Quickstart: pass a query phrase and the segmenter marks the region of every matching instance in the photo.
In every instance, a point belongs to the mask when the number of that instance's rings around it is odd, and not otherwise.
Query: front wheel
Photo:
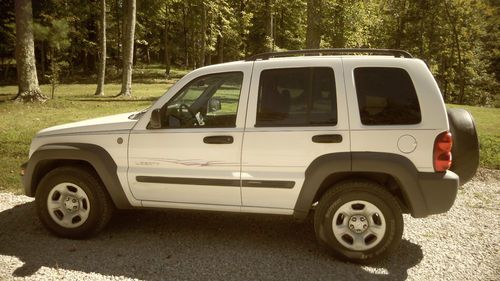
[[[43,178],[39,184],[36,192],[35,199],[38,216],[45,227],[58,236],[69,238],[84,238],[97,233],[105,226],[111,217],[114,209],[114,206],[102,184],[95,174],[87,170],[74,167],[60,167],[51,171]]]
[[[332,251],[337,258],[351,262],[367,264],[384,258],[399,245],[403,231],[403,220],[400,206],[395,197],[377,183],[366,181],[345,181],[334,186],[322,196],[316,209],[314,221],[315,230],[318,241]]]

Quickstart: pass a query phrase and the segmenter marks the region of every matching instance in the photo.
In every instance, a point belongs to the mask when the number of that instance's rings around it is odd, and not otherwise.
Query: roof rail
[[[412,55],[406,51],[394,49],[382,49],[360,48],[333,48],[329,49],[315,49],[293,50],[286,51],[280,52],[270,52],[258,54],[246,58],[246,61],[254,61],[259,59],[263,60],[267,60],[273,57],[288,57],[298,55],[327,55],[350,54],[359,54],[382,55],[390,55],[396,57],[412,58]]]

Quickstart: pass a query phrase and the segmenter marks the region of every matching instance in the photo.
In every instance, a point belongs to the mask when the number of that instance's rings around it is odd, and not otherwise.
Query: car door
[[[255,62],[252,79],[242,154],[242,209],[252,211],[262,211],[288,214],[292,212],[305,179],[305,171],[312,161],[324,154],[350,151],[348,118],[343,78],[342,62],[340,58],[325,58],[266,60]]]
[[[223,206],[233,206],[238,211],[241,204],[240,175],[240,162],[243,133],[247,94],[251,69],[251,63],[222,68],[214,67],[194,72],[184,78],[167,94],[168,98],[160,99],[150,111],[159,113],[162,127],[153,129],[151,123],[141,120],[131,132],[129,143],[129,160],[128,181],[131,192],[136,199],[142,200],[144,206],[209,209],[219,209]]]

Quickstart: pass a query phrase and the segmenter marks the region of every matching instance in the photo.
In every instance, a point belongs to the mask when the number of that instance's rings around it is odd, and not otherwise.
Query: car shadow
[[[28,277],[34,274],[42,267],[72,270],[109,276],[119,276],[149,280],[199,280],[321,280],[325,279],[356,280],[405,280],[408,276],[407,270],[421,262],[423,256],[421,247],[404,239],[399,249],[383,262],[368,267],[337,261],[316,244],[311,218],[299,224],[288,217],[246,214],[180,211],[126,211],[117,213],[105,230],[96,237],[85,240],[74,240],[58,238],[46,231],[37,218],[34,202],[28,202],[0,212],[0,254],[17,258],[25,264],[12,271],[12,277]]]

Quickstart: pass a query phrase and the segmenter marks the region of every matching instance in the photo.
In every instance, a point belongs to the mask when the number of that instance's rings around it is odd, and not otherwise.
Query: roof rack
[[[263,60],[267,60],[273,57],[288,57],[298,55],[327,55],[350,54],[359,54],[382,55],[390,55],[396,57],[411,58],[413,57],[409,52],[401,50],[393,49],[381,49],[359,48],[332,48],[330,49],[315,49],[293,50],[286,51],[280,52],[270,52],[258,54],[246,58],[246,61],[254,61],[259,59]]]

